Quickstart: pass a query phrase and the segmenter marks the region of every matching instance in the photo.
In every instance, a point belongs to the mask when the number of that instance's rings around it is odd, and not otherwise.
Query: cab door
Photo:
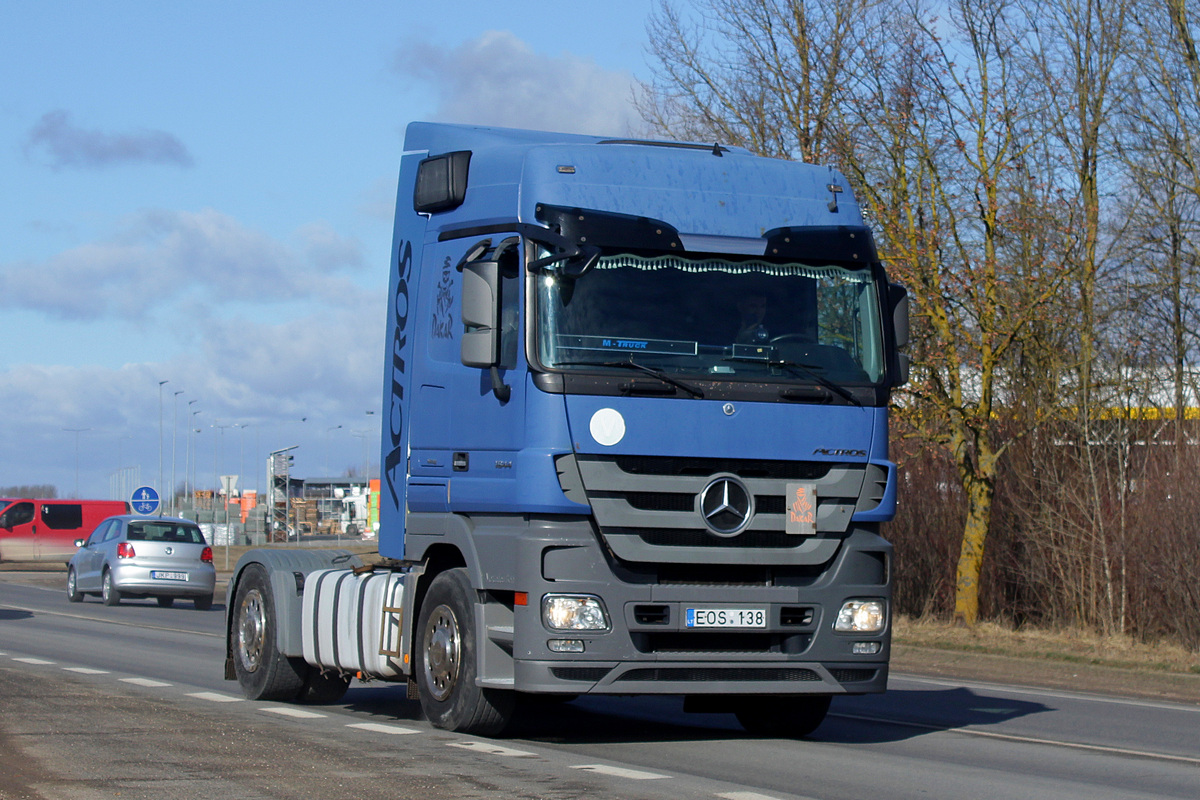
[[[432,321],[423,357],[417,359],[413,374],[419,400],[412,407],[411,439],[412,471],[409,489],[409,510],[472,512],[508,510],[518,495],[519,451],[524,441],[525,363],[520,340],[522,247],[518,234],[498,232],[485,236],[426,243],[424,299],[429,304],[425,318]],[[489,340],[480,348],[470,344],[480,338]]]
[[[0,560],[15,561],[26,561],[36,559],[36,540],[37,518],[35,511],[35,503],[31,501],[19,501],[11,505],[0,514]]]

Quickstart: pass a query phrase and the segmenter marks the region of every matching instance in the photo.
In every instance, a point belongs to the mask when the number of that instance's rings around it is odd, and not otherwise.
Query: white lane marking
[[[774,796],[745,791],[734,791],[736,792],[719,793],[715,796],[729,800],[782,800]],[[815,800],[807,797],[798,796],[798,800]]]
[[[122,682],[149,688],[170,687],[172,684],[166,682],[158,681],[146,678],[120,678]]]
[[[454,742],[448,743],[448,746],[461,748],[489,755],[508,757],[532,757],[536,755],[532,752],[513,749],[487,743],[470,741],[471,742]]]
[[[109,674],[110,671],[85,667],[63,667],[64,670],[76,673],[90,675],[94,675]]]
[[[400,726],[377,723],[350,723],[346,727],[359,729],[372,732],[391,734],[397,735],[404,734],[414,734],[420,732],[414,729],[405,728]]]
[[[233,696],[226,694],[214,692],[198,692],[194,693],[188,693],[188,696],[195,698],[219,703],[242,702],[243,698]]]
[[[829,716],[864,722],[889,724],[910,727],[937,732],[941,732],[1031,744],[1054,746],[1085,751],[1128,756],[1154,760],[1200,765],[1200,758],[1137,750],[1101,745],[1097,745],[979,730],[971,728],[958,728],[911,721],[838,713]]]
[[[52,665],[56,662],[32,657],[18,657],[13,659],[15,661],[32,665]]]
[[[594,764],[592,765],[577,765],[570,767],[573,769],[594,772],[611,776],[625,778],[633,780],[641,780],[664,779],[669,777],[665,775],[600,764]]]
[[[324,718],[328,715],[301,709],[283,706],[284,707],[275,707],[261,708],[260,710],[267,713],[272,713],[299,719],[311,719]]]

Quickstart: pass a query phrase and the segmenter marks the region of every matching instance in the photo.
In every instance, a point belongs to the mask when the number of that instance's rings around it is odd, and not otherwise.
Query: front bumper
[[[656,694],[673,695],[735,695],[862,694],[883,692],[887,686],[888,666],[887,661],[842,663],[795,661],[772,663],[726,659],[719,661],[677,661],[648,663],[610,662],[517,661],[515,665],[516,685],[524,691],[544,693],[632,695]]]

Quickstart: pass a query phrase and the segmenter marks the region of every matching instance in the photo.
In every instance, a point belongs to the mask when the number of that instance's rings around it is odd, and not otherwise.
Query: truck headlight
[[[551,630],[560,631],[606,631],[610,629],[608,616],[600,598],[588,595],[570,595],[548,594],[542,598],[542,616],[544,624]]]
[[[834,630],[838,632],[855,633],[875,633],[884,630],[886,623],[885,604],[883,600],[848,600],[842,606],[835,621]]]

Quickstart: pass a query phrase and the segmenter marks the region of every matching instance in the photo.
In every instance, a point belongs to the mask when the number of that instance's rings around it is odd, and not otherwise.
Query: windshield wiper
[[[616,368],[631,369],[643,372],[680,389],[698,399],[703,399],[705,395],[702,391],[675,378],[663,371],[634,361],[610,361],[606,362],[592,361],[569,361],[567,362],[556,362],[555,367],[568,366],[592,366]]]
[[[784,360],[771,360],[763,361],[758,359],[742,357],[728,357],[722,360],[762,364],[766,364],[767,366],[787,369],[795,375],[812,379],[825,388],[835,393],[855,406],[862,407],[862,404],[853,393],[822,375],[817,371],[825,368],[820,365]]]

